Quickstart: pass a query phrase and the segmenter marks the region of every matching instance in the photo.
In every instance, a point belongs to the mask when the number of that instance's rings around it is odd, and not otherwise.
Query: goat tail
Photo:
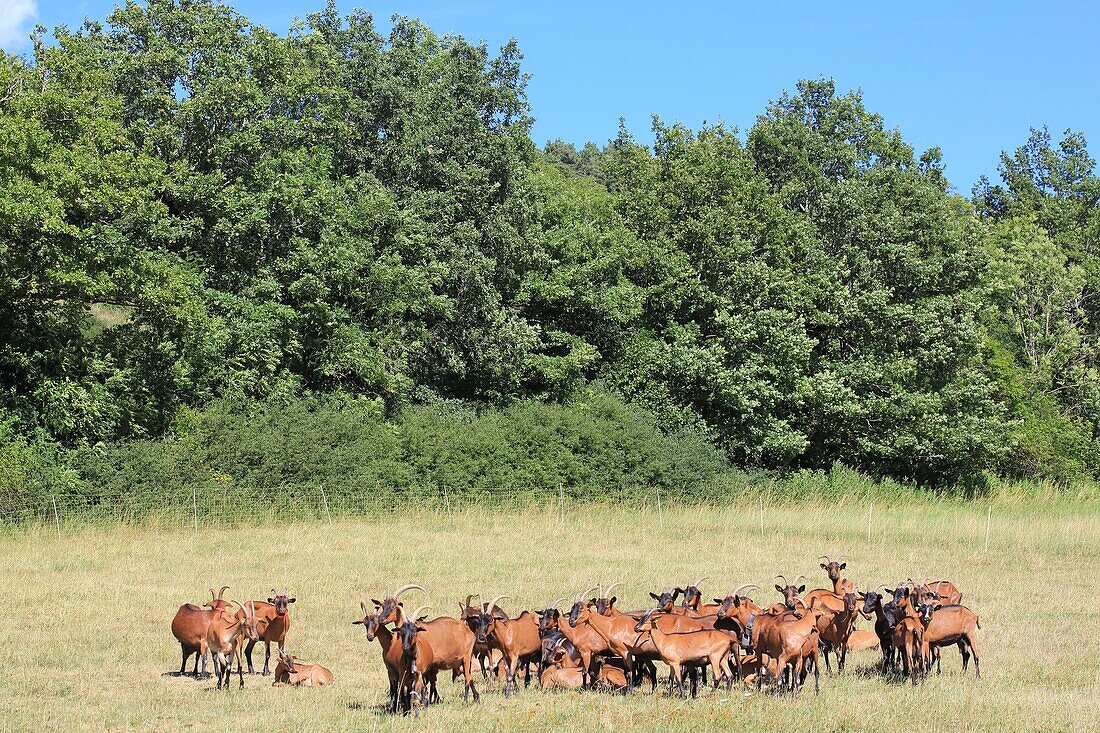
[[[982,628],[980,624],[980,618],[977,616],[975,616],[975,620],[976,626],[979,630],[980,629]]]

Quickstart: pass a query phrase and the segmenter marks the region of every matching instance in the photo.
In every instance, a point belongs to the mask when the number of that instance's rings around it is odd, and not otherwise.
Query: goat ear
[[[650,591],[649,596],[654,599],[660,601],[660,596],[651,592]]]
[[[846,562],[842,563],[841,563],[839,567],[842,571],[843,570],[846,568]]]
[[[371,599],[371,602],[377,607],[381,607],[382,603],[379,601],[375,599]]]
[[[296,598],[293,598],[293,597],[287,600],[288,605],[289,604],[292,604],[296,602]]]
[[[352,622],[353,625],[362,625],[365,623],[364,620],[360,619],[362,620],[357,620]]]
[[[800,594],[804,593],[806,587],[804,583],[803,585],[799,586],[798,591],[799,595]]]
[[[938,603],[937,603],[933,605],[933,610],[938,610],[942,608],[944,604]]]
[[[617,597],[612,597],[609,601],[609,606],[613,606],[617,600]]]
[[[720,604],[724,602],[724,599],[713,598],[712,601],[716,604]]]
[[[865,600],[866,598],[866,594],[862,593],[857,593],[858,597],[862,600]]]
[[[885,590],[887,594],[893,595],[894,593],[894,589],[891,589],[887,588],[883,590]]]
[[[267,603],[274,605],[275,602],[274,599],[269,597],[267,600]]]
[[[779,593],[783,593],[785,592],[784,588],[779,585],[780,584],[775,584],[775,588]]]
[[[820,566],[822,569],[826,569],[827,571],[827,565],[823,563],[821,563]]]

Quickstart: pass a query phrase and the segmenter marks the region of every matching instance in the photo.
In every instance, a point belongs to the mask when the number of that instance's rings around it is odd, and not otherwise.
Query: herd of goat
[[[408,613],[400,597],[410,591],[428,592],[417,584],[407,584],[361,606],[363,615],[353,623],[364,627],[368,643],[378,642],[389,680],[389,710],[406,712],[438,702],[437,675],[448,671],[465,682],[465,699],[480,700],[474,678],[477,671],[500,678],[506,698],[518,690],[517,678],[530,685],[532,664],[537,666],[539,683],[544,688],[596,688],[628,693],[647,679],[657,689],[657,661],[669,666],[669,685],[681,696],[696,694],[700,676],[706,686],[708,666],[714,687],[740,679],[758,689],[767,684],[775,694],[799,691],[812,672],[815,692],[819,691],[821,658],[831,674],[830,653],[836,656],[837,673],[843,673],[848,650],[881,649],[883,674],[903,673],[916,685],[939,660],[941,647],[956,645],[961,653],[964,673],[972,655],[976,676],[981,676],[975,635],[980,626],[977,614],[961,604],[962,593],[948,580],[900,583],[890,590],[881,585],[861,593],[842,574],[848,563],[825,556],[821,564],[833,587],[807,591],[802,576],[775,585],[783,600],[761,607],[746,595],[760,586],[745,584],[705,605],[699,586],[706,578],[659,593],[651,593],[655,607],[636,611],[620,611],[614,591],[620,582],[583,591],[566,607],[569,597],[557,599],[539,610],[510,617],[499,604],[507,595],[474,605],[474,593],[460,603],[457,617],[439,616],[429,621],[425,604]],[[245,662],[253,675],[252,651],[259,642],[265,642],[264,676],[270,674],[271,643],[278,652],[275,685],[319,686],[332,683],[332,673],[321,665],[302,663],[286,651],[285,640],[291,625],[289,606],[296,600],[275,589],[267,600],[242,603],[223,599],[224,587],[204,606],[183,604],[172,621],[172,633],[182,646],[181,676],[191,654],[195,654],[194,677],[206,676],[206,654],[211,655],[218,688],[229,687],[234,659],[242,688]],[[874,622],[874,633],[853,628],[859,616]]]

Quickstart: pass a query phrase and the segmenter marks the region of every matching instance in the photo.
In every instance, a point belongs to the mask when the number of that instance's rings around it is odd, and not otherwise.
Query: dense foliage
[[[311,410],[321,396],[368,408],[373,418],[334,424],[330,443],[371,444],[371,481],[404,482],[436,449],[377,442],[383,420],[477,443],[480,464],[454,459],[447,482],[465,472],[493,483],[573,481],[558,455],[538,469],[484,454],[494,441],[526,440],[523,421],[584,421],[579,394],[617,393],[650,415],[660,429],[714,444],[734,464],[770,468],[827,468],[840,461],[869,472],[934,484],[974,479],[987,470],[1068,480],[1100,471],[1100,377],[1098,373],[1100,182],[1082,136],[1071,132],[1057,145],[1044,128],[1000,162],[1000,185],[983,180],[969,202],[949,190],[938,149],[917,153],[854,93],[840,94],[828,80],[804,81],[772,103],[746,135],[718,124],[695,131],[654,120],[654,146],[641,146],[625,128],[607,146],[532,145],[521,53],[514,41],[496,52],[399,17],[384,37],[366,12],[340,17],[331,4],[280,37],[213,1],[129,0],[102,23],[38,36],[32,58],[0,54],[0,458],[20,487],[74,480],[65,455],[88,474],[88,455],[113,441],[171,438],[183,446],[182,417],[213,404],[210,420],[238,420],[240,439],[265,444],[265,431],[292,433],[295,410]],[[614,420],[576,443],[618,452],[633,433]],[[463,437],[458,416],[493,405],[510,420]],[[594,471],[621,471],[619,480],[669,482],[669,476],[596,461]],[[299,468],[271,467],[273,481],[326,470],[303,458]],[[462,404],[454,414],[417,405]]]

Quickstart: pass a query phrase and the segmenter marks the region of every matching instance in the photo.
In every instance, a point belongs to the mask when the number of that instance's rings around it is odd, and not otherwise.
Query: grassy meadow
[[[0,628],[0,730],[388,730],[730,730],[857,730],[910,720],[924,730],[1093,730],[1100,713],[1100,633],[1100,506],[1089,501],[995,504],[989,548],[984,551],[986,506],[953,500],[899,501],[875,509],[869,542],[866,504],[842,501],[767,506],[762,537],[757,505],[663,507],[663,524],[651,508],[585,505],[559,516],[557,507],[431,511],[386,518],[244,524],[183,529],[174,524],[64,526],[60,541],[52,524],[0,533],[0,606],[5,616]],[[723,595],[732,585],[753,581],[770,589],[774,573],[809,575],[811,588],[827,584],[815,558],[824,553],[848,555],[848,576],[860,585],[928,576],[952,578],[980,618],[981,681],[962,673],[958,651],[944,650],[944,672],[919,688],[882,679],[870,669],[880,659],[878,650],[852,655],[844,677],[822,676],[822,694],[806,690],[797,699],[719,692],[686,701],[647,691],[628,698],[596,693],[544,693],[535,687],[507,701],[490,685],[478,707],[462,703],[460,685],[441,684],[444,702],[413,719],[382,714],[387,687],[377,644],[368,644],[356,619],[360,603],[402,582],[418,582],[430,590],[435,614],[452,614],[466,592],[509,593],[508,610],[532,607],[599,582],[625,581],[618,591],[622,608],[644,607],[648,593],[707,574],[706,597]],[[214,691],[214,681],[172,677],[181,655],[168,627],[180,602],[208,600],[208,587],[229,584],[228,599],[266,598],[271,586],[286,586],[295,598],[288,648],[304,661],[321,662],[335,672],[335,686],[319,689],[272,688],[271,678],[245,677],[245,690]],[[776,592],[764,589],[753,597],[771,601]],[[262,666],[262,645],[254,659]]]

